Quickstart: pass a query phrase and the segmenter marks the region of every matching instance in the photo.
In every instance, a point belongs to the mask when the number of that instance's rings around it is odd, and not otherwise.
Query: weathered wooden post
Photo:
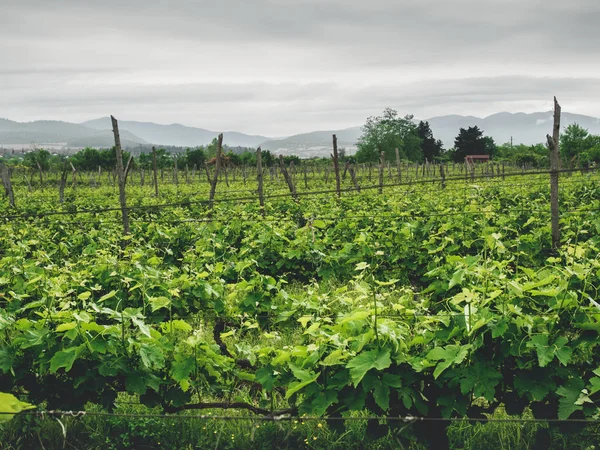
[[[339,162],[338,157],[337,138],[335,134],[333,134],[333,154],[332,159],[333,159],[336,181],[336,188],[337,196],[340,197],[341,195],[340,187],[340,183]]]
[[[119,189],[119,197],[122,215],[123,226],[125,236],[130,233],[128,211],[126,202],[125,181],[126,181],[125,174],[125,170],[123,164],[123,158],[117,120],[111,115],[112,124],[116,150],[117,170]]]
[[[157,173],[157,164],[156,149],[153,145],[152,149],[153,163],[153,178],[155,193],[155,197],[159,196],[158,182]]]
[[[378,191],[381,195],[383,191],[384,169],[384,152],[380,150],[379,161],[379,187]]]
[[[10,206],[14,208],[15,206],[14,194],[10,177],[10,172],[8,167],[0,162],[0,174],[4,187],[6,195],[9,199]]]
[[[212,209],[217,184],[220,170],[221,166],[221,159],[222,149],[223,135],[222,133],[218,135],[217,144],[217,150],[215,162],[215,171],[212,178],[211,183],[210,189],[209,200],[210,208]]]
[[[559,185],[559,144],[560,130],[561,108],[557,101],[556,97],[554,97],[554,113],[553,136],[547,135],[547,144],[550,151],[550,155],[551,169],[550,173],[551,203],[551,221],[552,247],[556,250],[560,245],[559,210],[558,211],[559,193],[558,189]]]
[[[400,184],[401,180],[401,163],[400,159],[399,150],[398,148],[395,148],[396,163],[397,167],[397,173],[398,181]]]
[[[258,147],[256,152],[257,166],[257,174],[258,190],[261,213],[264,217],[265,214],[264,207],[263,179],[262,158],[261,147]]]
[[[285,166],[283,155],[279,155],[279,166],[282,173],[287,184],[291,194],[293,198],[297,203],[298,199],[298,198],[296,190],[292,179],[287,170]]]

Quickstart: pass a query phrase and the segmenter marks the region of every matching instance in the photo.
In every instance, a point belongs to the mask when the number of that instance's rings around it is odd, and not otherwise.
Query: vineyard
[[[124,232],[118,173],[46,174],[40,181],[12,172],[13,207],[7,198],[0,203],[0,390],[36,406],[0,426],[0,448],[16,448],[20,428],[31,434],[33,445],[47,440],[29,429],[52,417],[63,426],[66,443],[71,429],[80,421],[116,420],[123,413],[132,424],[148,419],[175,429],[205,427],[204,448],[427,448],[463,448],[459,426],[478,427],[477,422],[528,420],[536,426],[521,448],[588,448],[580,434],[597,430],[600,394],[600,302],[597,298],[600,272],[600,175],[594,171],[563,171],[559,183],[561,245],[552,247],[549,173],[484,163],[470,169],[462,165],[400,165],[341,169],[339,188],[334,172],[304,165],[257,172],[256,168],[229,168],[229,172],[180,170],[155,176],[131,169],[126,180],[128,232]],[[168,445],[153,435],[136,448],[191,448],[176,439]],[[105,448],[121,448],[102,435]],[[65,411],[87,412],[70,418]],[[245,435],[232,436],[229,426]]]

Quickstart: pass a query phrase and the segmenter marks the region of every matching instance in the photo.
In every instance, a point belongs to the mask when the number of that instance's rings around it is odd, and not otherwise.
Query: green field
[[[76,185],[67,184],[64,203],[58,203],[58,173],[39,187],[13,173],[16,208],[10,208],[6,199],[0,202],[0,391],[9,392],[43,410],[89,411],[85,417],[21,415],[0,425],[0,449],[25,448],[345,448],[482,449],[593,448],[597,424],[574,422],[512,422],[507,419],[597,419],[600,394],[600,298],[600,177],[596,172],[563,174],[560,179],[561,248],[552,250],[548,174],[466,178],[457,167],[447,170],[447,183],[404,176],[402,183],[386,168],[386,187],[378,194],[376,169],[358,171],[362,192],[346,191],[337,198],[333,175],[298,170],[294,178],[301,196],[294,202],[282,178],[265,176],[265,210],[260,209],[253,174],[244,182],[240,171],[219,182],[213,208],[206,202],[209,186],[204,177],[179,174],[178,185],[159,177],[160,196],[155,198],[149,174],[132,173],[126,190],[132,233],[124,236],[117,188],[110,174],[81,174]],[[459,420],[492,418],[485,425]],[[353,187],[349,175],[341,182],[344,189]],[[408,417],[455,420],[409,421]]]

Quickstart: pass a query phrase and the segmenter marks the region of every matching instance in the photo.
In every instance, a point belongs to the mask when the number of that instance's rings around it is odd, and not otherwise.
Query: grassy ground
[[[0,450],[32,449],[96,449],[100,450],[141,449],[170,449],[177,450],[210,449],[232,450],[237,449],[300,449],[323,450],[395,449],[422,450],[420,446],[402,438],[407,432],[391,431],[379,438],[369,437],[366,421],[347,421],[345,431],[334,431],[323,421],[296,421],[264,422],[248,420],[221,420],[213,419],[154,417],[137,418],[94,416],[68,417],[59,419],[19,416],[0,427]],[[466,422],[452,423],[447,432],[453,449],[472,450],[521,450],[554,449],[592,450],[598,448],[595,444],[598,440],[598,426],[590,427],[571,433],[555,429],[549,429],[547,425],[536,423],[493,422],[472,425]],[[114,412],[124,414],[146,414],[157,412],[136,404],[121,404]],[[88,411],[101,411],[98,407],[89,404]],[[500,419],[507,417],[498,411],[493,418]],[[216,411],[204,413],[211,416],[223,413]]]

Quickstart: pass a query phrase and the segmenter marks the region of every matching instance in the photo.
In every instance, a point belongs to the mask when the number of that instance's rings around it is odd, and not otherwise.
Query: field
[[[310,170],[292,175],[300,196],[294,200],[281,176],[265,175],[265,208],[259,208],[255,175],[232,172],[219,182],[214,204],[207,203],[209,185],[203,178],[180,171],[177,184],[163,174],[157,199],[149,175],[133,171],[126,189],[132,232],[123,234],[118,188],[111,174],[82,174],[65,188],[63,204],[58,201],[59,174],[50,175],[38,185],[13,173],[16,208],[3,199],[0,208],[0,388],[46,411],[88,411],[86,416],[23,414],[0,426],[0,448],[297,448],[523,448],[593,448],[600,395],[599,320],[600,176],[595,172],[560,174],[561,247],[551,248],[549,175],[508,170],[504,178],[486,168],[476,178],[465,177],[458,166],[447,169],[445,185],[432,174],[416,180],[407,168],[401,182],[387,169],[381,193],[366,169],[358,173],[361,192],[355,191],[349,175],[343,179],[341,196],[335,195],[335,177]]]

